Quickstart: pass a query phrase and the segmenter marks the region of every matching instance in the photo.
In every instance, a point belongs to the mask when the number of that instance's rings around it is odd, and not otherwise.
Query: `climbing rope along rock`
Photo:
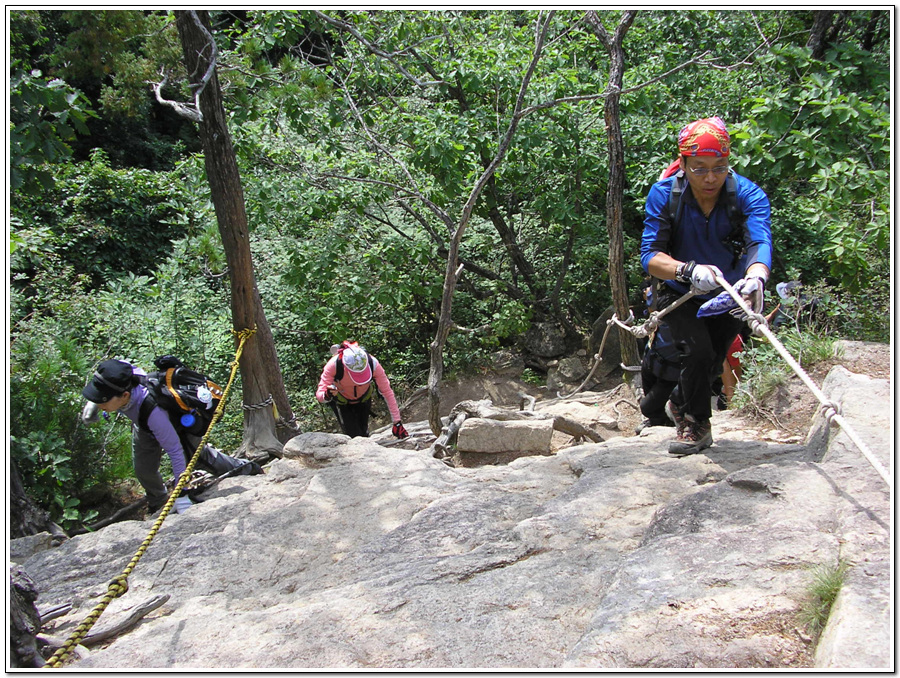
[[[752,311],[743,299],[723,277],[717,276],[716,280],[733,298],[747,317],[746,321],[755,335],[765,337],[820,402],[820,409],[829,424],[834,423],[840,426],[888,486],[892,490],[892,482],[889,473],[845,418],[841,416],[838,406],[829,400],[769,328],[765,317]],[[594,365],[582,384],[572,393],[559,397],[562,399],[570,397],[581,390],[589,382],[600,363],[604,344],[609,331],[614,324],[640,338],[647,336],[658,327],[660,319],[698,293],[693,286],[690,291],[661,311],[652,312],[647,321],[638,326],[632,326],[633,316],[625,322],[618,319],[615,314],[607,322],[607,328],[596,356]]]
[[[723,277],[717,277],[717,281],[731,295],[748,317],[748,323],[755,334],[765,336],[777,351],[820,402],[823,414],[829,424],[833,422],[839,425],[862,453],[888,486],[892,490],[892,482],[889,473],[851,426],[840,414],[838,406],[829,400],[768,327],[766,319],[760,314],[753,313],[744,300]]]

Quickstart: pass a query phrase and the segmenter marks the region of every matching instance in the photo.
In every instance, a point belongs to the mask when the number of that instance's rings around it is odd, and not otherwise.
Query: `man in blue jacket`
[[[655,183],[648,194],[640,259],[645,272],[663,281],[659,291],[658,308],[663,308],[693,287],[700,293],[665,317],[682,358],[678,384],[666,407],[676,424],[676,439],[669,446],[670,454],[680,456],[696,453],[711,446],[711,379],[720,373],[727,350],[745,321],[729,313],[697,318],[698,307],[720,287],[715,277],[724,277],[758,314],[762,309],[764,288],[769,277],[772,255],[769,199],[757,185],[729,168],[730,138],[724,123],[719,117],[697,120],[684,127],[678,135],[679,173]],[[674,188],[680,200],[670,200]]]

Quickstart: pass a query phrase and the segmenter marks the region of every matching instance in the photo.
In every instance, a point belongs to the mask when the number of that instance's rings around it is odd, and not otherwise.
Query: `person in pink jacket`
[[[407,438],[408,434],[402,423],[398,405],[386,373],[378,360],[367,352],[355,342],[346,341],[332,347],[333,356],[324,366],[316,392],[316,398],[321,403],[328,403],[335,412],[343,433],[351,437],[368,437],[368,420],[371,412],[372,400],[376,387],[386,402],[393,423],[392,432],[396,438]]]

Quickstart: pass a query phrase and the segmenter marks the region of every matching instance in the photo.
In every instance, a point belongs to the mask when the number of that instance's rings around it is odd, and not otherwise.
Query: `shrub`
[[[80,419],[82,406],[81,389],[92,365],[85,357],[79,341],[46,322],[24,334],[20,334],[12,345],[10,381],[10,452],[21,473],[26,493],[51,515],[54,521],[67,528],[95,517],[96,511],[83,508],[82,501],[90,490],[114,481],[126,466],[130,469],[129,432],[120,426],[112,430],[85,426]]]
[[[759,404],[771,396],[779,386],[786,384],[788,379],[794,372],[790,365],[786,362],[773,345],[764,339],[750,341],[740,356],[742,376],[734,397],[734,407],[738,408],[759,410]],[[775,334],[778,340],[803,369],[834,356],[834,338],[815,331],[809,326],[801,330],[797,326],[783,328]]]

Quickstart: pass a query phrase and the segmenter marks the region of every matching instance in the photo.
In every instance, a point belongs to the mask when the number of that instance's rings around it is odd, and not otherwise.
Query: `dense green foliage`
[[[295,413],[306,430],[325,425],[311,395],[331,343],[356,338],[383,361],[401,397],[425,381],[443,281],[447,241],[474,183],[494,156],[534,48],[536,11],[295,11],[213,11],[220,80],[243,182],[257,281]],[[11,394],[13,457],[23,469],[30,492],[61,519],[76,519],[78,493],[128,464],[127,436],[76,426],[81,387],[94,362],[107,356],[129,357],[146,367],[160,353],[176,353],[193,366],[224,380],[232,346],[227,272],[193,125],[156,100],[151,82],[168,101],[190,101],[171,15],[161,11],[11,11],[12,194],[11,199]],[[776,259],[773,281],[795,278],[820,291],[826,334],[887,341],[889,297],[889,13],[871,10],[834,12],[821,59],[808,47],[813,11],[640,11],[624,43],[627,55],[621,122],[626,145],[625,247],[627,281],[635,290],[642,274],[637,256],[644,196],[673,153],[677,129],[695,117],[721,114],[734,132],[734,166],[766,189],[772,200]],[[477,202],[460,254],[466,266],[454,300],[453,321],[463,329],[450,335],[445,364],[451,373],[485,361],[497,347],[514,345],[533,321],[556,321],[585,332],[610,303],[607,264],[606,198],[607,152],[602,95],[609,76],[605,51],[578,10],[555,13],[550,35],[525,97],[526,110],[509,151]],[[240,411],[231,410],[223,423],[221,446],[240,441]],[[620,12],[602,12],[607,30],[614,31]]]

